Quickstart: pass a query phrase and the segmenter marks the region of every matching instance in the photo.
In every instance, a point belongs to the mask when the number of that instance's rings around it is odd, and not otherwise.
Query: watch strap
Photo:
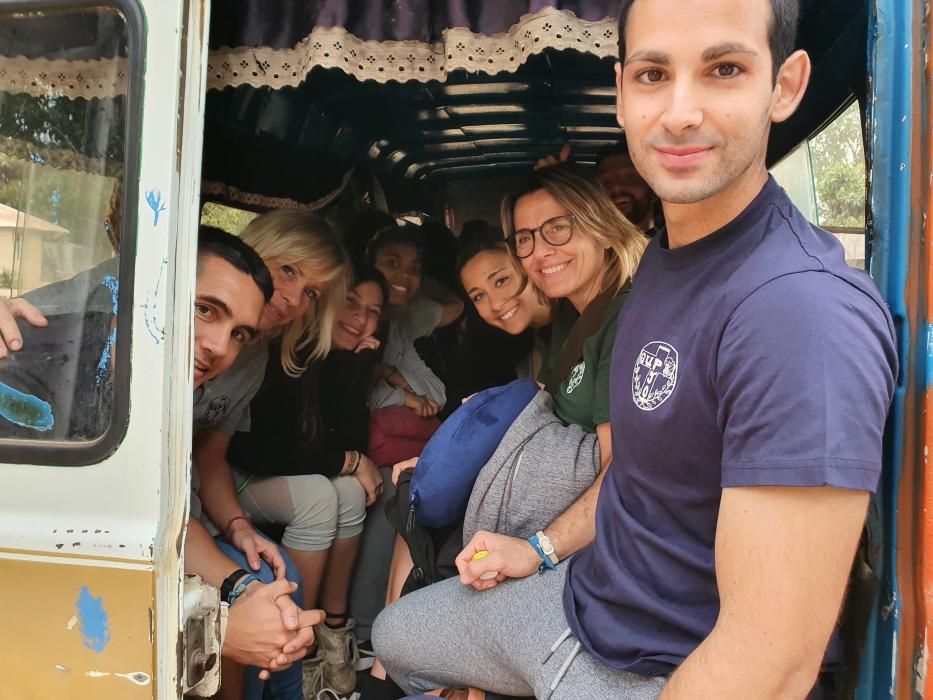
[[[540,543],[538,535],[533,535],[527,539],[542,561],[538,569],[539,573],[542,573],[546,570],[554,570],[555,567],[550,558],[544,551]]]
[[[543,552],[550,560],[552,564],[557,565],[559,561],[552,543],[547,535],[542,531],[538,531],[535,536],[537,537]]]
[[[222,583],[220,589],[220,597],[221,601],[230,604],[235,600],[239,593],[231,601],[231,597],[234,593],[235,588],[238,588],[237,583],[251,576],[249,572],[243,569],[237,569],[228,576]]]

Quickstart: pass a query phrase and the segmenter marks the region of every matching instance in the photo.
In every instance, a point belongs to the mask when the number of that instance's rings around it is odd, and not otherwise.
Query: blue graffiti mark
[[[159,190],[155,189],[146,192],[146,200],[149,206],[154,212],[153,226],[157,226],[160,213],[166,211],[166,207],[162,200],[162,196]]]
[[[62,197],[61,191],[58,188],[52,191],[50,198],[51,202],[54,206],[60,204]]]
[[[55,423],[51,405],[38,397],[24,393],[10,386],[0,382],[0,416],[15,424],[42,432],[52,429]]]
[[[88,588],[85,586],[80,589],[78,598],[76,602],[77,614],[80,625],[80,629],[84,646],[98,653],[102,652],[111,639],[108,617],[103,605],[103,597],[93,597]]]
[[[30,153],[29,158],[34,162],[40,164],[45,164],[45,159],[40,155],[36,153]]]
[[[118,310],[118,296],[119,284],[116,278],[112,275],[106,275],[101,280],[101,284],[111,292],[113,309],[112,310],[114,315],[116,315]]]
[[[113,328],[107,340],[104,345],[101,356],[97,365],[95,377],[96,384],[99,388],[109,372],[112,357],[117,335],[116,328]],[[116,316],[118,309],[118,294],[119,284],[116,278],[110,274],[101,279],[101,284],[110,291],[112,299],[112,307],[114,316]]]
[[[115,345],[117,334],[116,328],[113,328],[102,350],[101,356],[97,365],[95,377],[96,386],[100,387],[109,373],[113,351]]]

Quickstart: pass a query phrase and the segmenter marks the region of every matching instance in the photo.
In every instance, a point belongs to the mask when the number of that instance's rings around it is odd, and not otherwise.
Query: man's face
[[[770,0],[639,0],[631,7],[626,30],[626,55],[618,76],[618,118],[625,128],[631,156],[640,173],[663,202],[679,204],[697,203],[724,191],[750,173],[764,173],[764,160],[775,95],[767,31],[772,15]]]
[[[623,153],[615,153],[604,157],[597,167],[598,179],[619,211],[635,224],[640,226],[648,220],[655,197],[651,189],[635,168],[629,156]]]
[[[259,320],[266,302],[262,292],[250,276],[234,267],[224,259],[213,255],[204,255],[198,261],[196,292],[194,307],[195,315],[194,336],[194,382],[195,388],[212,379],[230,367],[243,347],[256,337]]]

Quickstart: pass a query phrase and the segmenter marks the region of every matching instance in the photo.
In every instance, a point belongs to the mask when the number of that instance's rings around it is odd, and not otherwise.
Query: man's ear
[[[615,69],[616,96],[616,114],[618,123],[624,130],[623,100],[622,102],[622,66],[621,62],[616,62],[614,67]]]
[[[772,122],[777,123],[787,120],[797,109],[806,91],[811,73],[811,63],[808,54],[802,50],[797,50],[787,58],[780,68],[775,83],[771,116]]]

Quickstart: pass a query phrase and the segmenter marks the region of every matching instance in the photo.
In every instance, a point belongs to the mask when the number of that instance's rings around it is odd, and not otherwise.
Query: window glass
[[[0,360],[0,438],[65,442],[96,441],[104,435],[114,421],[114,387],[128,379],[128,367],[117,367],[118,348],[130,338],[118,336],[119,262],[124,192],[125,144],[127,128],[128,33],[125,18],[115,7],[74,10],[0,13],[0,297],[7,303],[20,296],[41,310],[47,322],[38,326],[20,319],[19,326],[24,340],[22,349]]]
[[[866,175],[860,114],[857,102],[853,102],[817,135],[803,143],[773,168],[771,172],[808,219],[834,234],[843,245],[848,265],[862,269],[865,267],[865,195]]]

